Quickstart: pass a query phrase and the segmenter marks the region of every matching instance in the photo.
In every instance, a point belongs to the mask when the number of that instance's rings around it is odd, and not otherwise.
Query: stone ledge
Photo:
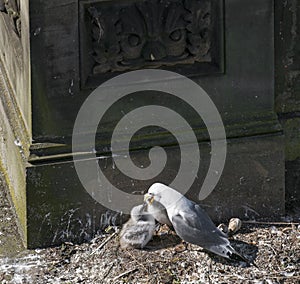
[[[50,162],[43,164],[37,164],[27,167],[27,174],[28,246],[32,248],[59,244],[65,241],[81,242],[92,238],[98,230],[102,229],[109,224],[113,224],[122,221],[115,212],[111,212],[92,198],[82,186],[78,178],[72,161],[54,162]],[[211,195],[201,203],[213,219],[219,222],[232,216],[251,219],[262,217],[276,218],[284,213],[285,198],[284,183],[284,148],[282,135],[267,135],[248,138],[231,139],[228,143],[228,153],[225,168],[219,183]],[[152,180],[144,181],[138,181],[127,178],[115,167],[111,156],[99,159],[99,165],[106,176],[116,187],[127,192],[137,191],[141,193],[146,191],[153,182],[160,181],[167,184],[171,182],[177,173],[177,169],[180,161],[180,155],[177,148],[174,146],[165,148],[168,155],[168,162],[162,173]],[[205,177],[210,159],[210,148],[209,143],[200,143],[201,160],[198,178],[186,196],[196,201],[203,181]],[[148,163],[148,151],[139,150],[132,153],[131,157],[136,165]],[[79,163],[85,163],[84,158]]]

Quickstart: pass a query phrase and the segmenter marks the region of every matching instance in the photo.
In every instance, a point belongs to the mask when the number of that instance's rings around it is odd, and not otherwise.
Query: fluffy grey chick
[[[155,221],[154,217],[147,212],[145,212],[145,208],[146,204],[142,205],[139,205],[132,208],[131,212],[131,216],[128,222],[124,224],[120,233],[120,244],[122,248],[127,248],[131,247],[136,248],[143,248],[151,239],[154,233],[155,229]]]
[[[169,226],[170,227],[172,227],[172,224],[169,218],[165,207],[159,202],[155,200],[154,196],[148,196],[146,194],[144,200],[147,205],[147,212],[148,212],[161,224],[165,224]]]
[[[166,209],[169,219],[173,226],[175,231],[180,238],[187,242],[198,245],[207,250],[223,257],[227,258],[231,258],[232,255],[236,255],[248,263],[250,262],[239,254],[231,245],[226,235],[217,228],[204,210],[196,203],[188,199],[180,193],[173,189],[161,183],[154,183],[149,189],[147,194],[145,194],[145,199],[151,200],[152,198],[156,201],[161,203]]]

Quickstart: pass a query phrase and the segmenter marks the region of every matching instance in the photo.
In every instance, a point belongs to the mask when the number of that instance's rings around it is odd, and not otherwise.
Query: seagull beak
[[[144,196],[144,202],[148,203],[148,204],[152,205],[152,204],[154,201],[154,196],[152,194],[146,193]]]

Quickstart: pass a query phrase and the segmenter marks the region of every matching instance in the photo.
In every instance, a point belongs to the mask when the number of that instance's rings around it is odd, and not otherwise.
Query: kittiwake
[[[145,199],[149,203],[155,204],[154,201],[160,202],[166,209],[169,219],[173,226],[175,231],[180,238],[189,243],[201,246],[202,248],[218,255],[230,259],[234,254],[248,263],[250,262],[237,252],[231,245],[226,235],[217,228],[204,210],[200,206],[200,205],[188,199],[177,191],[161,183],[154,183],[145,195]]]

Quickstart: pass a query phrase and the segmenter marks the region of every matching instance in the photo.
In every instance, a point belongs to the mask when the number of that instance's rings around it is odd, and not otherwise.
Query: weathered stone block
[[[0,101],[5,114],[0,116],[8,143],[2,142],[4,169],[12,186],[12,194],[22,225],[28,247],[55,245],[67,240],[82,241],[89,239],[110,221],[118,221],[115,212],[107,213],[107,209],[97,202],[84,190],[75,171],[72,155],[79,156],[83,153],[72,153],[72,132],[79,109],[95,88],[108,79],[127,71],[150,67],[171,70],[191,78],[205,90],[219,111],[224,123],[228,142],[228,155],[222,177],[212,194],[201,202],[215,221],[219,221],[236,215],[245,218],[276,216],[284,212],[284,161],[282,132],[274,107],[274,13],[272,0],[186,0],[155,1],[143,0],[108,1],[64,0],[43,1],[35,0],[21,1],[6,1],[6,7],[1,7],[0,64],[7,75],[1,82],[5,82],[4,95]],[[201,161],[198,177],[187,196],[196,200],[208,168],[210,153],[209,136],[205,124],[193,108],[168,94],[152,91],[131,94],[111,107],[98,126],[94,149],[87,149],[85,144],[81,145],[83,152],[94,151],[104,172],[114,185],[126,192],[144,192],[152,182],[159,181],[167,184],[172,181],[179,167],[180,155],[175,135],[161,128],[146,128],[136,133],[131,142],[131,155],[135,163],[148,164],[148,149],[156,145],[163,146],[168,154],[168,163],[160,175],[148,181],[134,180],[125,176],[114,165],[114,160],[110,148],[112,131],[123,116],[130,111],[141,106],[154,104],[167,107],[180,114],[193,127],[201,152]],[[83,156],[79,163],[87,163]],[[21,190],[18,199],[15,190]]]
[[[109,210],[97,202],[85,191],[78,178],[72,161],[58,162],[33,165],[27,169],[27,179],[28,245],[31,247],[55,245],[67,240],[79,242],[92,238],[96,232],[110,224],[118,224],[122,219],[117,213]],[[268,137],[235,139],[229,140],[228,151],[225,169],[218,185],[212,193],[204,200],[200,202],[216,222],[227,220],[233,216],[237,216],[243,219],[252,219],[269,216],[274,219],[284,212],[284,151],[281,136],[275,135]],[[111,156],[99,158],[98,162],[106,177],[119,189],[130,193],[143,194],[151,184],[157,181],[162,181],[169,185],[175,177],[180,163],[180,150],[176,147],[165,147],[168,157],[168,162],[162,173],[153,179],[145,181],[130,179],[122,174],[115,166]],[[198,177],[186,196],[198,202],[198,196],[210,162],[210,148],[209,143],[200,143],[201,160]],[[132,161],[138,166],[149,164],[148,151],[140,150],[131,152]],[[84,157],[79,163],[87,163]],[[106,195],[112,194],[107,190]],[[123,157],[124,160],[130,157]]]
[[[299,34],[300,26],[300,10],[299,1],[295,0],[289,0],[287,1],[275,1],[275,16],[277,20],[275,22],[275,49],[276,53],[275,68],[276,87],[275,92],[275,108],[279,115],[285,136],[286,175],[286,185],[287,207],[290,208],[299,206],[300,194],[299,180],[300,164],[299,166],[300,148],[300,58],[299,54],[300,46]]]
[[[30,68],[29,45],[29,1],[5,1],[0,8],[0,169],[1,175],[4,179],[10,192],[11,198],[15,206],[15,210],[18,217],[20,231],[25,242],[27,237],[26,228],[26,198],[25,167],[29,154],[29,148],[31,141],[31,107],[30,84]]]
[[[294,209],[298,210],[299,206],[300,198],[300,159],[296,159],[296,160],[286,162],[286,199],[287,205],[286,203],[287,208],[290,212]]]

